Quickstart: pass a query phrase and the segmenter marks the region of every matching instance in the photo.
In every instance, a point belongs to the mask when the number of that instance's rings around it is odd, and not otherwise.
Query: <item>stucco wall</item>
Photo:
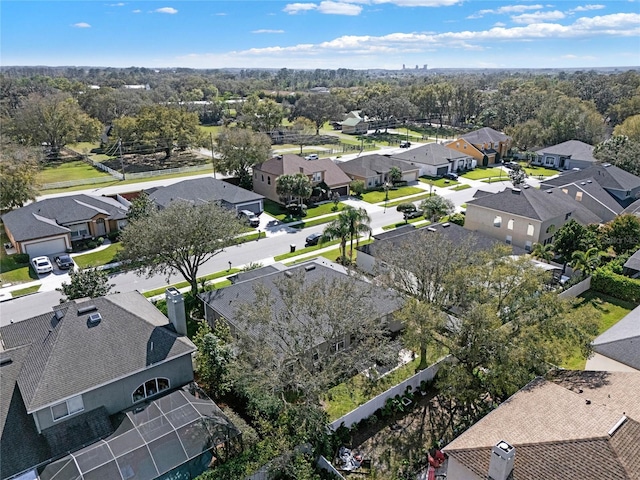
[[[532,245],[537,242],[542,243],[547,236],[551,236],[551,234],[541,233],[546,231],[547,226],[554,223],[559,229],[558,220],[541,223],[540,221],[489,209],[468,203],[466,211],[464,228],[474,231],[478,231],[486,234],[500,241],[505,242],[508,235],[511,236],[511,240],[512,244],[525,249],[528,241]],[[499,227],[494,226],[494,221],[497,215],[501,217],[501,223]],[[533,226],[533,235],[528,235],[529,224]],[[513,229],[509,229],[509,221],[513,219]]]
[[[280,202],[279,197],[276,191],[276,181],[277,177],[273,175],[262,172],[258,170],[254,170],[253,175],[253,191],[264,196],[269,199],[279,203]],[[270,178],[270,184],[268,183]]]

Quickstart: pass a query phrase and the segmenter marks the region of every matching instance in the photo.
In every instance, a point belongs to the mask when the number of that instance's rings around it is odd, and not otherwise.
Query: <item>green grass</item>
[[[499,168],[487,167],[478,167],[473,170],[467,172],[461,175],[462,177],[474,180],[479,180],[492,177],[504,177],[509,178],[507,173],[503,169]]]
[[[73,257],[74,262],[81,268],[94,267],[116,262],[117,260],[117,255],[122,249],[121,243],[114,243],[103,249],[95,252],[79,255]]]
[[[547,177],[560,174],[561,173],[557,170],[547,168],[533,165],[528,167],[526,162],[518,162],[524,169],[527,175],[535,177],[541,176],[543,177]]]
[[[8,239],[2,223],[0,225],[0,284],[4,284],[8,283],[15,284],[23,283],[38,279],[38,276],[30,268],[29,263],[23,264],[17,263],[15,259],[17,255],[7,255],[4,248],[1,245],[8,242]]]
[[[338,210],[337,212],[333,212],[334,202],[328,202],[314,207],[308,208],[306,217],[297,217],[289,218],[288,221],[304,220],[320,216],[338,212],[344,209],[346,205],[342,203],[338,203]],[[275,218],[281,221],[287,221],[288,213],[284,206],[266,198],[264,201],[264,211]]]
[[[408,224],[415,224],[420,223],[419,227],[425,226],[430,224],[431,222],[427,220],[423,217],[419,217],[414,219],[409,219]],[[407,223],[404,221],[384,226],[381,228],[385,231],[391,230],[405,226]]]
[[[432,184],[437,187],[442,187],[442,188],[459,184],[459,182],[455,180],[450,180],[445,178],[437,177],[431,177],[426,175],[419,177],[419,181],[428,184]]]
[[[339,215],[337,214],[329,216],[320,218],[318,218],[307,221],[306,220],[294,225],[290,225],[291,228],[300,229],[306,228],[323,224],[329,223],[336,219],[336,217]]]
[[[101,171],[82,161],[74,161],[58,163],[57,162],[49,164],[42,169],[37,176],[37,180],[39,184],[55,183],[72,180],[80,180],[101,177],[109,177],[109,174]],[[85,184],[84,188],[87,188]]]
[[[392,202],[388,202],[387,204],[387,208],[389,208],[394,207],[403,203],[411,203],[422,200],[426,199],[435,194],[426,193],[426,194],[415,196],[405,200],[400,200]]]
[[[416,187],[401,187],[396,190],[388,190],[388,200],[392,200],[424,192],[424,189]],[[367,202],[374,204],[386,201],[385,200],[386,192],[377,190],[368,192],[362,195],[362,199]]]
[[[470,188],[472,188],[471,185],[467,184],[461,184],[452,188],[451,190],[456,191],[464,190]]]
[[[326,242],[321,245],[317,245],[303,248],[299,249],[294,252],[290,252],[283,254],[275,256],[274,260],[278,262],[284,260],[300,255],[301,255],[334,245],[340,244],[340,240],[331,240],[333,241]]]
[[[33,293],[38,292],[41,286],[40,284],[33,286],[21,289],[15,290],[11,292],[12,297],[15,298]]]
[[[501,177],[503,178],[497,177],[499,178],[489,178],[482,180],[480,180],[484,183],[489,183],[489,184],[493,183],[509,181],[511,180],[507,177]]]
[[[161,287],[156,289],[143,292],[143,296],[148,298],[163,294],[169,286],[179,289],[189,287],[188,281],[178,282],[178,283]],[[240,272],[241,268],[231,268],[233,269],[217,272],[198,278],[198,282],[206,281],[206,282],[231,275]],[[215,288],[220,288],[231,285],[231,281],[227,280],[215,283]]]
[[[598,326],[598,335],[603,333],[627,315],[630,311],[634,309],[637,305],[633,303],[620,300],[613,297],[589,290],[577,298],[578,302],[575,308],[580,309],[587,305],[591,305],[602,314]],[[566,361],[561,366],[568,369],[575,370],[583,370],[586,364],[586,360],[577,348]]]
[[[77,143],[68,145],[69,149],[79,153],[87,155],[91,155],[91,150],[101,147],[99,143],[87,142],[79,142]]]
[[[319,253],[318,257],[322,257],[327,259],[333,262],[337,261],[341,254],[339,247],[334,249]],[[371,243],[374,239],[368,239],[364,240],[361,240],[358,245],[354,239],[353,257],[353,261],[355,262],[357,256],[357,252],[356,247],[365,245]],[[289,266],[304,262],[317,257],[309,256],[310,257],[301,258],[291,261],[285,263],[285,265]],[[349,254],[350,242],[347,242],[347,246],[346,251],[348,257]]]

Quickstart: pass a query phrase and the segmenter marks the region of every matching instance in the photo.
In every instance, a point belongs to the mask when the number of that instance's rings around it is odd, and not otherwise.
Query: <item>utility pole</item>
[[[213,134],[214,133],[210,132],[210,141],[212,160],[212,164],[213,168],[214,180],[216,177],[216,162],[214,152],[214,147]]]
[[[125,180],[125,173],[123,160],[122,145],[122,141],[120,137],[118,140],[119,159],[120,159],[121,166],[122,180]]]

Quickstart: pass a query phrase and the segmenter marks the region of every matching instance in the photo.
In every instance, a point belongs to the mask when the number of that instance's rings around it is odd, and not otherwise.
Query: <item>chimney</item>
[[[507,480],[513,471],[516,451],[515,447],[509,444],[506,441],[502,440],[492,448],[492,450],[488,474],[488,478],[492,480]]]
[[[186,316],[183,297],[181,293],[174,287],[168,287],[165,294],[167,309],[167,314],[176,331],[180,335],[187,336]]]

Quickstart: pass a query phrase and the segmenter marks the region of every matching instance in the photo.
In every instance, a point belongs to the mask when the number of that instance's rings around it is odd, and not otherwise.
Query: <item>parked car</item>
[[[409,148],[411,145],[412,144],[408,141],[404,141],[404,140],[400,142],[400,148]]]
[[[306,158],[304,159],[309,160],[317,160],[319,158],[317,154],[310,154],[304,157]]]
[[[506,168],[511,169],[521,166],[516,162],[510,161],[509,162],[505,162],[504,165]]]
[[[65,254],[54,257],[55,262],[59,268],[65,270],[69,269],[73,269],[74,265],[74,263],[70,256],[66,254]]]
[[[409,211],[404,213],[404,216],[405,220],[410,219],[412,219],[420,217],[423,215],[423,212],[419,210],[415,210],[413,211]]]
[[[443,177],[446,179],[453,180],[457,180],[458,178],[458,174],[451,172],[447,172]]]
[[[259,226],[259,219],[254,212],[247,210],[239,210],[238,215],[241,219],[245,219],[253,229]]]
[[[305,245],[306,247],[310,246],[314,246],[318,244],[322,235],[322,233],[318,232],[317,233],[313,233],[309,235],[306,239]]]
[[[53,267],[48,257],[44,256],[41,256],[32,258],[32,264],[34,269],[37,274],[41,274],[48,273],[53,271]]]

